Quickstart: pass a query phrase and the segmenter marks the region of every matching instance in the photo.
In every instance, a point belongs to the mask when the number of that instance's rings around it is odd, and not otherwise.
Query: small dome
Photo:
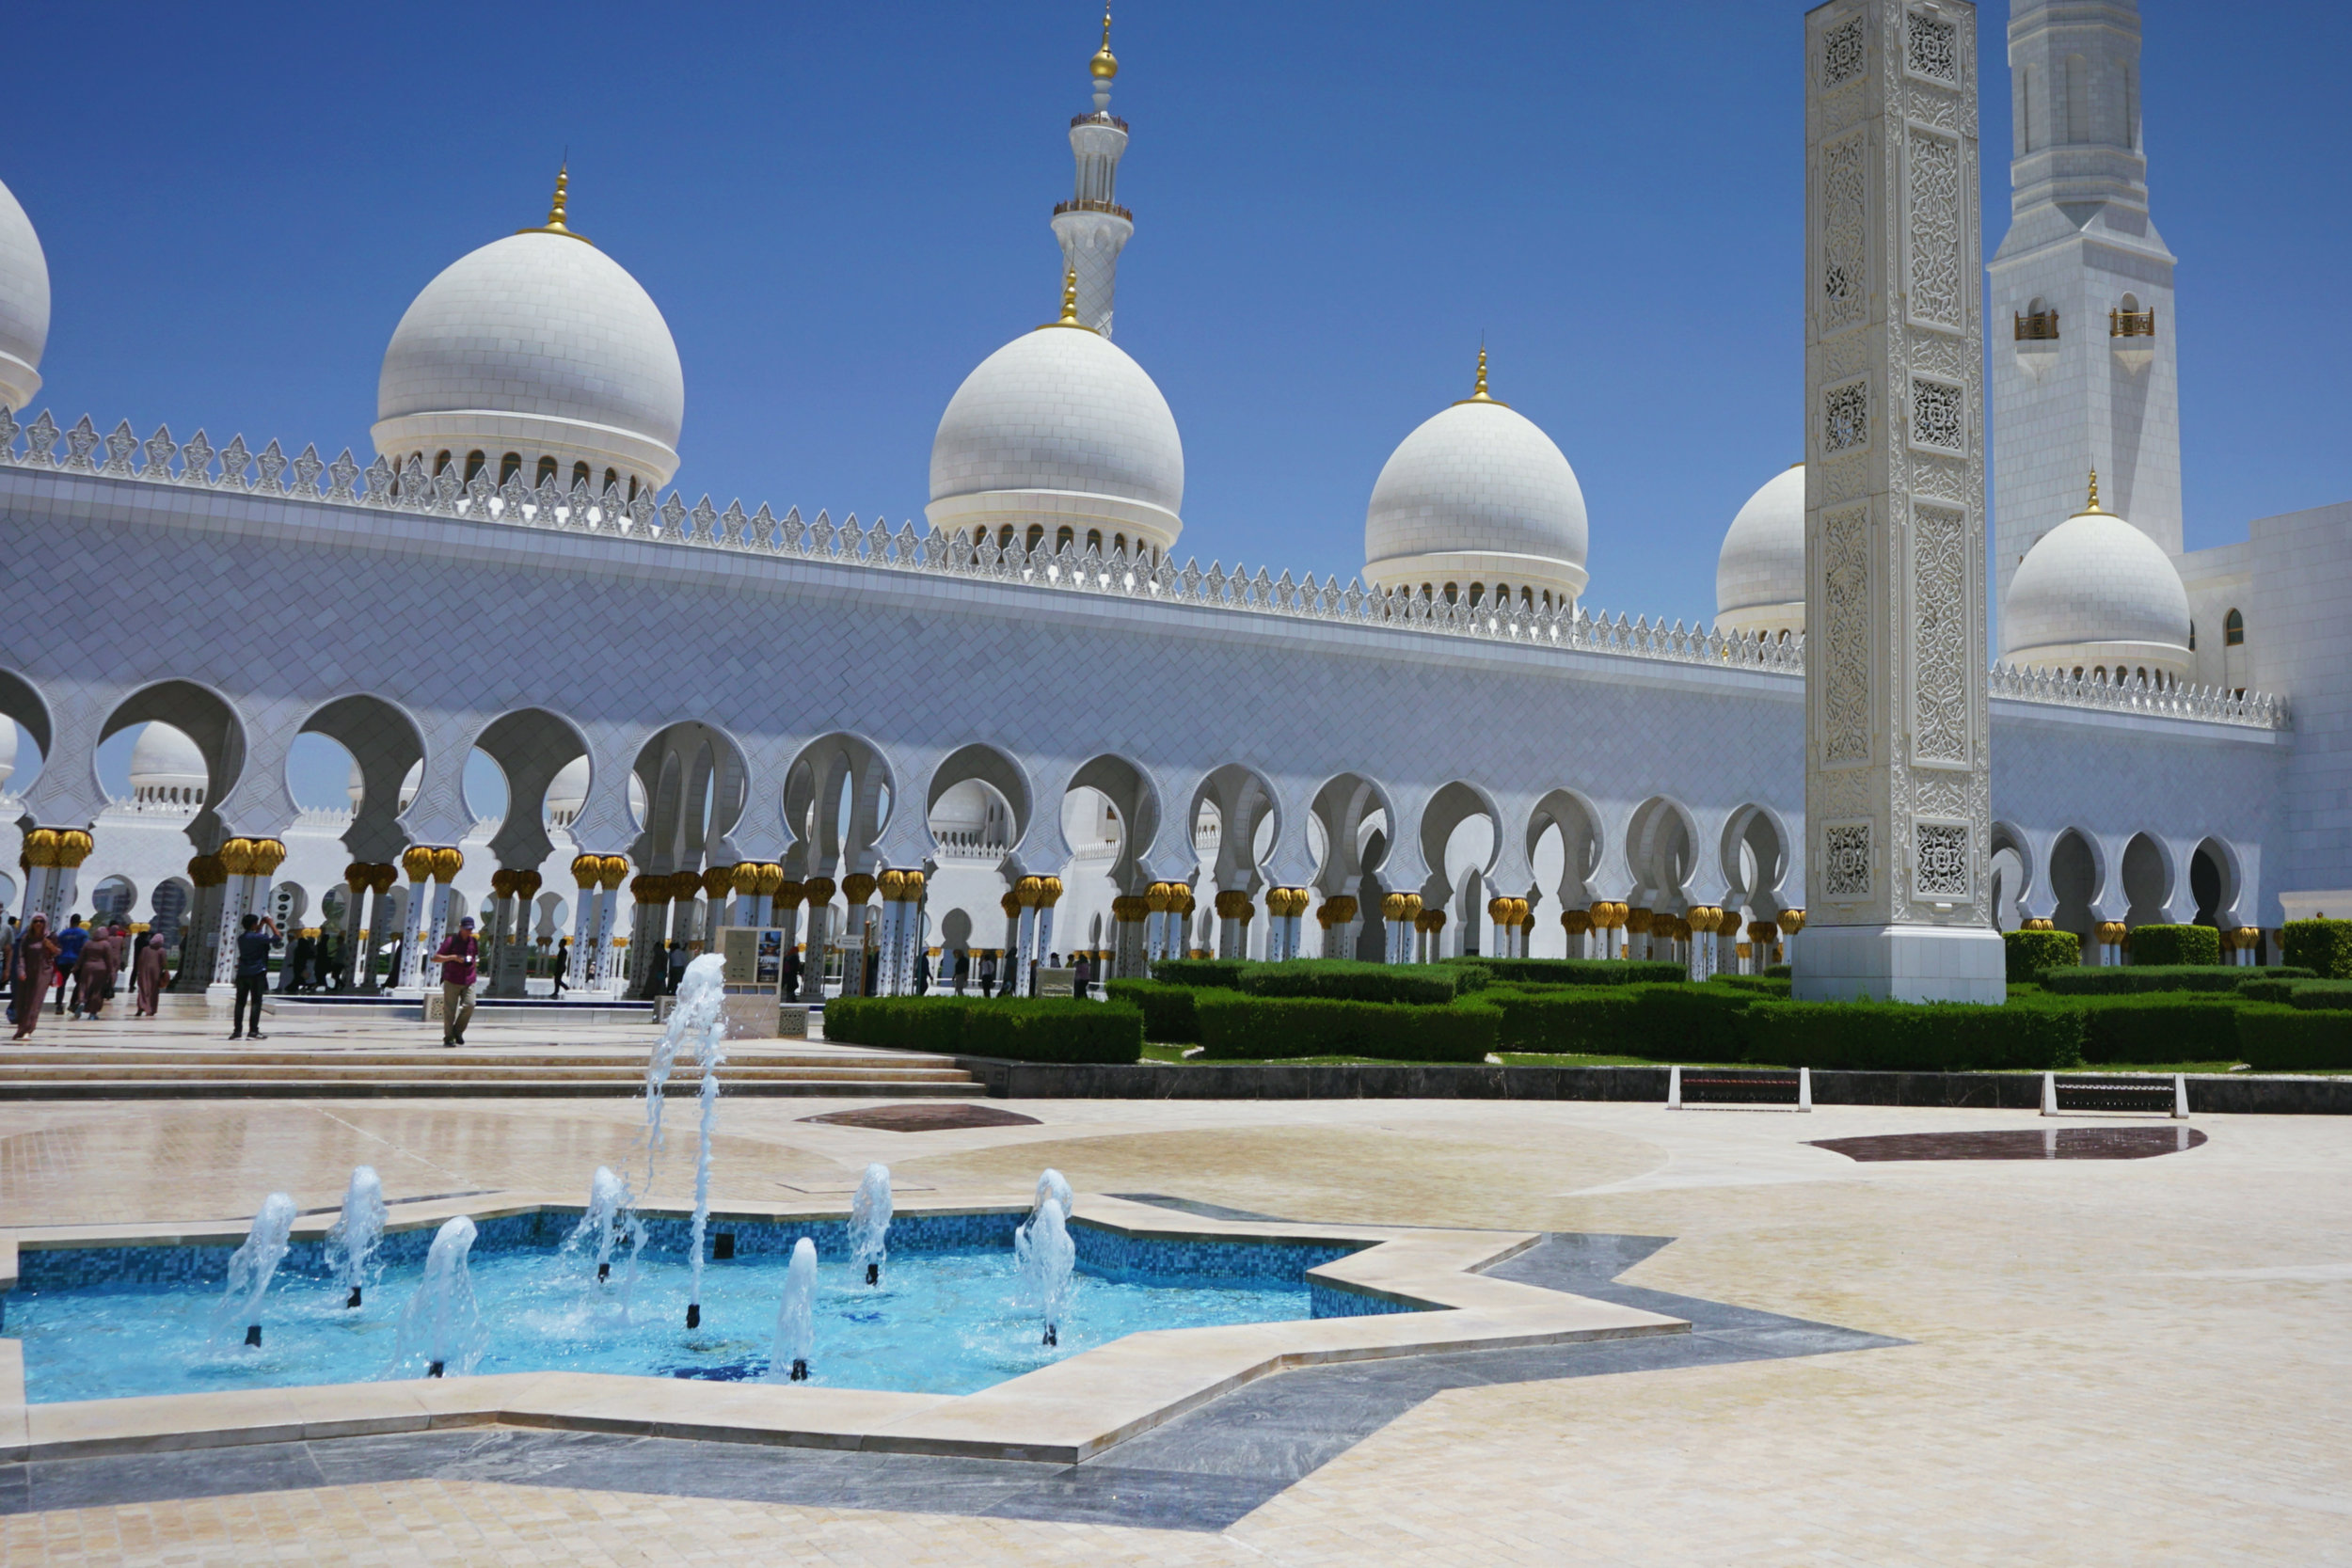
[[[1455,581],[1466,592],[1473,579],[1552,592],[1572,602],[1586,587],[1587,515],[1579,481],[1560,449],[1539,427],[1505,404],[1484,395],[1483,360],[1479,394],[1441,410],[1410,433],[1390,456],[1375,484],[1365,522],[1366,579],[1382,586]]]
[[[2097,509],[2095,497],[2090,506],[2046,533],[2027,550],[2011,579],[2000,619],[2003,661],[2033,668],[2140,670],[2179,677],[2189,673],[2190,609],[2178,570],[2161,546],[2120,516]]]
[[[931,453],[930,521],[944,532],[1006,524],[1060,526],[1124,531],[1164,549],[1180,534],[1184,459],[1175,419],[1154,382],[1128,354],[1093,330],[1073,325],[1040,328],[1003,346],[974,370],[954,394],[940,421]]]
[[[558,770],[548,784],[545,800],[545,810],[549,820],[558,826],[569,826],[583,807],[590,780],[590,759],[583,753]]]
[[[444,450],[458,463],[477,450],[495,467],[511,451],[521,460],[525,483],[534,483],[546,458],[554,458],[559,483],[568,489],[577,465],[588,468],[593,488],[603,489],[606,470],[655,486],[675,471],[684,400],[682,371],[673,338],[655,302],[627,271],[580,236],[551,227],[500,238],[456,261],[430,282],[403,315],[383,360],[373,439],[379,452],[397,463],[419,451],[429,472]]]
[[[51,297],[46,258],[38,235],[26,214],[8,187],[0,182],[0,404],[20,411],[27,408],[42,383],[39,371],[50,324]]]
[[[209,768],[201,750],[193,739],[181,730],[161,722],[150,721],[145,725],[132,750],[128,774],[135,800],[196,804],[202,802],[209,784]]]
[[[1769,481],[1751,497],[1736,515],[1721,546],[1717,573],[1717,619],[1729,629],[1774,633],[1804,630],[1805,570],[1804,525],[1805,489],[1804,465],[1798,463]]]

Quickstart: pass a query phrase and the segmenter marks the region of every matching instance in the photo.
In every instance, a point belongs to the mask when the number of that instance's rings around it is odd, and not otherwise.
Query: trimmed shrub
[[[1132,1063],[1139,1060],[1144,1038],[1143,1013],[1132,1006],[1066,998],[1014,998],[896,997],[892,998],[843,998],[828,1003],[822,1014],[829,1041],[1041,1062],[1080,1063]]]
[[[2352,982],[2317,980],[2287,983],[2291,993],[2285,1000],[2297,1009],[2309,1011],[2338,1011],[2352,1010]],[[2241,988],[2242,996],[2248,988]]]
[[[2288,965],[2310,970],[2324,979],[2352,979],[2352,919],[2314,919],[2288,922],[2281,927],[2283,954]]]
[[[1755,995],[1724,986],[1630,986],[1613,988],[1496,988],[1481,997],[1480,1004],[1501,1012],[1502,1049],[1517,1052],[1567,1054],[1628,1055],[1661,1061],[1736,1061],[1744,1059],[1745,1036],[1740,1020]]]
[[[1410,1061],[1481,1062],[1499,1046],[1502,1013],[1480,1003],[1436,1007],[1311,997],[1273,996],[1202,989],[1193,1001],[1205,1058],[1241,1059],[1350,1055]]]
[[[2134,965],[2048,970],[2041,978],[2043,990],[2052,994],[2071,996],[2119,995],[2166,991],[2234,992],[2249,977],[2274,973],[2225,965]]]
[[[2291,1005],[2293,993],[2302,982],[2292,979],[2271,978],[2264,971],[2249,971],[2264,977],[2246,980],[2237,988],[2237,996],[2242,1002],[2281,1005]]]
[[[1446,960],[1439,968],[1484,970],[1494,981],[1518,985],[1609,987],[1630,985],[1686,982],[1689,974],[1682,964],[1668,961],[1627,960],[1501,958],[1484,957]]]
[[[2133,966],[2194,965],[2217,965],[2221,963],[2218,929],[2200,925],[2149,924],[2131,929],[2131,955]]]
[[[1769,974],[1761,975],[1719,974],[1710,978],[1708,984],[1722,986],[1748,994],[1784,998],[1790,997],[1792,990],[1792,978],[1788,975],[1774,976]]]
[[[1763,973],[1766,978],[1793,979],[1793,965],[1786,963],[1768,965]]]
[[[1178,986],[1238,989],[1242,972],[1253,966],[1246,960],[1231,959],[1164,959],[1152,965],[1152,979],[1161,983]]]
[[[2240,1047],[2236,1019],[2242,1005],[2233,997],[2159,993],[2144,996],[2071,998],[2061,1003],[2044,1003],[2078,1013],[2082,1029],[2082,1058],[2091,1064],[2237,1060]]]
[[[2254,1069],[2265,1070],[2352,1069],[2352,1013],[2338,1011],[2310,1011],[2265,1006],[2242,1006],[2238,1011],[2238,1054]]]
[[[1467,975],[1447,965],[1395,965],[1335,959],[1305,959],[1277,964],[1251,964],[1243,971],[1235,989],[1251,995],[1322,998],[1431,1006],[1453,1003]]]
[[[2073,932],[2050,930],[2018,930],[2004,932],[2008,980],[2014,982],[2035,980],[2042,971],[2078,965],[2080,955],[2080,939]]]
[[[1776,1065],[1833,1069],[1948,1071],[2072,1067],[2080,1063],[2083,1024],[2080,1008],[1860,1002],[1810,1003],[1758,1000],[1741,1015],[1751,1060]]]
[[[1135,1006],[1143,1014],[1145,1039],[1157,1044],[1191,1044],[1199,1042],[1198,1022],[1193,1000],[1200,989],[1151,980],[1117,979],[1105,982],[1104,991],[1114,1004]]]

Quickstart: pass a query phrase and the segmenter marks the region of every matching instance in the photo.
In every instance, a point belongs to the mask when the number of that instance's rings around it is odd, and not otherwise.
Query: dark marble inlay
[[[1022,1125],[1039,1125],[1039,1118],[979,1103],[953,1101],[935,1101],[812,1115],[799,1120],[904,1132]]]
[[[1860,1162],[1934,1161],[2118,1160],[2147,1158],[2189,1149],[2206,1143],[2206,1133],[2183,1124],[2168,1126],[2077,1127],[1883,1135],[1817,1140],[1813,1144]]]

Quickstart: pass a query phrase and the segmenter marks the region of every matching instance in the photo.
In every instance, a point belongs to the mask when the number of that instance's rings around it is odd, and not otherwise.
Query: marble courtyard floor
[[[71,1466],[36,1484],[21,1465],[0,1470],[0,1563],[1136,1563],[2091,1564],[2352,1561],[2352,1118],[2197,1117],[2207,1142],[2180,1153],[2121,1161],[1854,1163],[1806,1139],[2046,1127],[2030,1115],[1828,1106],[1808,1117],[1605,1103],[995,1101],[1039,1124],[904,1133],[800,1120],[867,1101],[747,1098],[724,1103],[717,1171],[720,1202],[845,1192],[868,1160],[887,1161],[903,1194],[1025,1186],[1051,1164],[1084,1192],[1150,1194],[1283,1218],[1672,1239],[1628,1247],[1621,1284],[1885,1338],[1871,1348],[1559,1376],[1470,1370],[1368,1419],[1293,1480],[1214,1527],[1153,1528],[1154,1508],[1107,1498],[1055,1518],[1004,1516],[941,1502],[927,1483],[758,1501],[712,1486],[569,1486],[544,1472],[563,1457],[515,1433],[453,1433],[456,1444],[522,1443],[502,1465],[452,1458],[372,1480],[360,1449],[321,1458],[331,1483],[249,1485],[219,1451],[155,1458],[172,1476],[140,1501],[114,1458],[105,1500],[76,1505]],[[309,1208],[335,1205],[353,1163],[373,1164],[391,1197],[573,1183],[628,1151],[640,1109],[626,1099],[0,1103],[0,1224],[15,1227],[244,1216],[273,1188]],[[802,1463],[805,1455],[724,1445],[728,1466]],[[719,1445],[674,1445],[685,1466]]]

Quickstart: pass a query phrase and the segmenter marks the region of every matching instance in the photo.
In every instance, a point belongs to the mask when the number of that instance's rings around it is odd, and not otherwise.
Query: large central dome
[[[1563,452],[1538,426],[1486,393],[1484,351],[1474,394],[1427,419],[1395,449],[1377,478],[1368,508],[1365,529],[1366,579],[1377,586],[1426,587],[1432,595],[1485,602],[1499,590],[1508,590],[1524,605],[1573,603],[1586,586],[1587,516],[1580,483]]]
[[[2000,618],[2003,660],[2022,666],[2104,674],[2114,681],[2148,675],[2180,679],[2190,673],[2190,609],[2179,571],[2162,546],[2128,521],[2098,507],[2095,478],[2089,506],[2042,536],[2026,551],[2010,581]]]
[[[660,485],[675,471],[684,402],[682,370],[670,330],[653,300],[626,270],[564,225],[562,185],[548,226],[496,240],[458,260],[429,283],[400,320],[383,362],[374,440],[380,454],[399,464],[420,455],[428,472],[437,472],[441,460],[490,467],[494,483],[518,468],[526,484],[551,473],[566,490],[580,476],[599,492],[609,483]]]
[[[0,184],[0,406],[24,411],[42,383],[38,369],[45,345],[51,312],[50,284],[43,249],[28,217],[6,184]]]
[[[1180,534],[1184,457],[1175,420],[1154,382],[1128,354],[1077,322],[1066,308],[1063,321],[1023,335],[988,356],[961,384],[942,416],[931,452],[930,522],[944,533],[1010,528],[1025,544],[1034,535],[1053,546],[1065,531],[1081,551],[1095,535],[1105,553],[1120,540],[1166,550]]]

